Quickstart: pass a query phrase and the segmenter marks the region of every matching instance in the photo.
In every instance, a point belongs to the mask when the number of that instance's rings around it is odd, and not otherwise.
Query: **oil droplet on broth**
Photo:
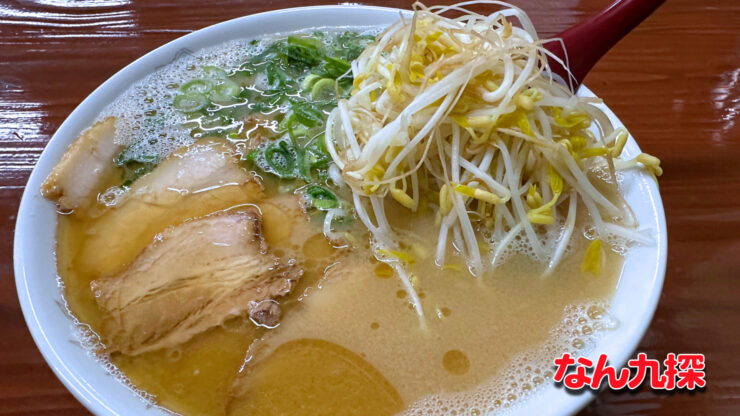
[[[406,291],[401,289],[396,292],[396,296],[400,299],[404,299],[407,295],[407,293]]]
[[[181,358],[182,354],[182,350],[179,348],[174,348],[166,351],[166,357],[170,362],[174,362],[179,360]]]
[[[323,233],[318,233],[307,239],[303,246],[303,254],[309,259],[320,259],[327,258],[333,255],[336,249],[329,243]]]
[[[462,352],[458,350],[450,350],[445,353],[442,360],[443,366],[447,372],[453,375],[463,375],[468,372],[470,366],[470,362],[467,356]]]
[[[393,276],[394,276],[394,270],[388,264],[380,262],[376,265],[374,270],[377,277],[383,279],[387,279]]]
[[[370,326],[371,328],[371,329],[375,330],[379,329],[380,326],[379,323],[375,322],[372,322]]]

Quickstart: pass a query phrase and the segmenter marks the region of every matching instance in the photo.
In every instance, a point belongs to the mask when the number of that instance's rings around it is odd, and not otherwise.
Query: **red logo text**
[[[627,367],[618,370],[607,364],[608,360],[606,354],[601,354],[595,363],[591,360],[584,357],[573,358],[570,354],[566,353],[554,360],[556,370],[553,378],[555,382],[562,382],[565,388],[577,390],[584,388],[598,389],[605,381],[611,389],[617,390],[626,388],[635,389],[648,379],[651,389],[666,390],[683,389],[692,390],[705,387],[705,358],[703,354],[681,354],[669,353],[664,361],[662,370],[660,361],[656,359],[648,359],[646,353],[638,353],[637,358],[627,361]]]

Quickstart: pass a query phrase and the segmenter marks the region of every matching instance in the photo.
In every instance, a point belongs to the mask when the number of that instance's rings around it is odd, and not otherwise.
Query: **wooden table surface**
[[[608,103],[635,136],[643,150],[661,158],[665,173],[660,182],[668,223],[669,247],[666,280],[656,315],[638,350],[662,359],[669,352],[698,352],[706,354],[708,387],[703,391],[658,395],[646,389],[629,393],[603,392],[582,414],[740,414],[740,223],[740,0],[670,0],[617,46],[592,70],[585,83]],[[244,1],[161,0],[134,2],[130,0],[65,0],[4,1],[0,1],[0,414],[57,415],[79,415],[87,412],[63,387],[40,356],[25,325],[16,295],[12,262],[12,245],[17,207],[27,179],[44,146],[64,119],[93,89],[125,65],[154,48],[184,34],[221,21],[261,11],[296,6],[299,2],[284,0]],[[607,5],[610,0],[517,0],[517,4],[529,12],[542,35],[551,36]],[[410,1],[399,0],[379,4],[408,8]]]

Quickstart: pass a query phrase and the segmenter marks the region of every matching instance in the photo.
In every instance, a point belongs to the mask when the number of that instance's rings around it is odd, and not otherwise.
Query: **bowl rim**
[[[69,137],[69,132],[81,132],[79,126],[89,126],[101,107],[94,111],[95,103],[110,103],[108,92],[124,80],[139,67],[150,67],[149,74],[155,67],[150,63],[161,62],[162,58],[169,57],[166,62],[170,61],[175,52],[190,45],[200,45],[195,50],[237,38],[225,36],[215,43],[209,42],[208,38],[218,38],[218,32],[230,25],[247,23],[269,18],[296,18],[306,14],[374,12],[386,24],[392,21],[391,15],[397,16],[399,12],[409,14],[409,10],[387,7],[343,4],[300,7],[274,10],[238,17],[199,29],[168,42],[141,56],[118,71],[94,90],[68,115],[46,145],[31,173],[21,199],[16,222],[13,252],[15,279],[20,305],[28,328],[40,352],[57,377],[74,396],[91,412],[98,415],[118,415],[120,410],[108,404],[106,393],[102,393],[86,380],[85,375],[74,371],[74,363],[68,363],[62,353],[58,352],[47,335],[47,328],[38,312],[39,305],[29,287],[29,265],[37,258],[33,254],[25,252],[24,248],[34,244],[34,236],[26,232],[33,220],[39,220],[32,213],[32,207],[41,198],[38,187],[76,134]],[[641,179],[650,202],[657,229],[657,238],[655,250],[655,261],[650,274],[650,292],[646,294],[646,305],[639,321],[634,323],[622,346],[611,356],[613,365],[622,366],[635,350],[647,330],[657,307],[664,280],[667,258],[667,236],[665,214],[658,188],[654,182],[646,181],[643,174]],[[532,410],[572,414],[584,407],[597,393],[587,392],[561,400],[555,408],[544,406],[536,396],[526,401],[515,410],[524,414]],[[625,151],[636,154],[641,151],[631,135]],[[623,125],[614,113],[604,105],[603,109],[614,124]],[[344,24],[303,25],[304,28],[340,26]],[[582,86],[578,95],[594,95],[587,87]],[[56,277],[56,254],[54,241],[53,253]],[[265,35],[277,32],[261,31]],[[62,288],[54,287],[56,291],[62,292]]]

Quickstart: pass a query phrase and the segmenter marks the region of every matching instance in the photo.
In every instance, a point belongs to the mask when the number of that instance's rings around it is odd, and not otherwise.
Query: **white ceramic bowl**
[[[158,67],[169,63],[181,48],[196,50],[234,39],[258,37],[267,34],[294,31],[312,27],[387,25],[399,18],[398,9],[359,6],[320,6],[281,10],[242,17],[205,28],[177,39],[143,56],[120,71],[100,86],[71,113],[51,139],[30,177],[20,205],[15,232],[14,260],[17,289],[25,319],[36,344],[53,371],[76,398],[97,415],[135,414],[140,415],[154,415],[165,414],[162,410],[145,403],[114,377],[88,352],[81,348],[75,334],[73,320],[65,311],[61,291],[56,282],[55,248],[56,214],[54,206],[39,194],[40,185],[68,146],[80,132],[90,126],[102,108],[131,85]],[[664,277],[666,260],[666,226],[662,203],[656,184],[648,175],[629,171],[625,175],[624,192],[641,225],[655,240],[655,245],[634,247],[629,252],[610,311],[621,323],[618,329],[607,334],[594,349],[594,354],[607,353],[612,364],[623,365],[635,349],[650,322],[658,301]],[[522,414],[570,414],[583,407],[595,394],[591,393],[572,395],[553,385],[548,387],[516,410]],[[632,158],[641,151],[631,137],[624,151]],[[615,115],[604,106],[614,125],[622,125]],[[584,86],[578,94],[592,95]]]

